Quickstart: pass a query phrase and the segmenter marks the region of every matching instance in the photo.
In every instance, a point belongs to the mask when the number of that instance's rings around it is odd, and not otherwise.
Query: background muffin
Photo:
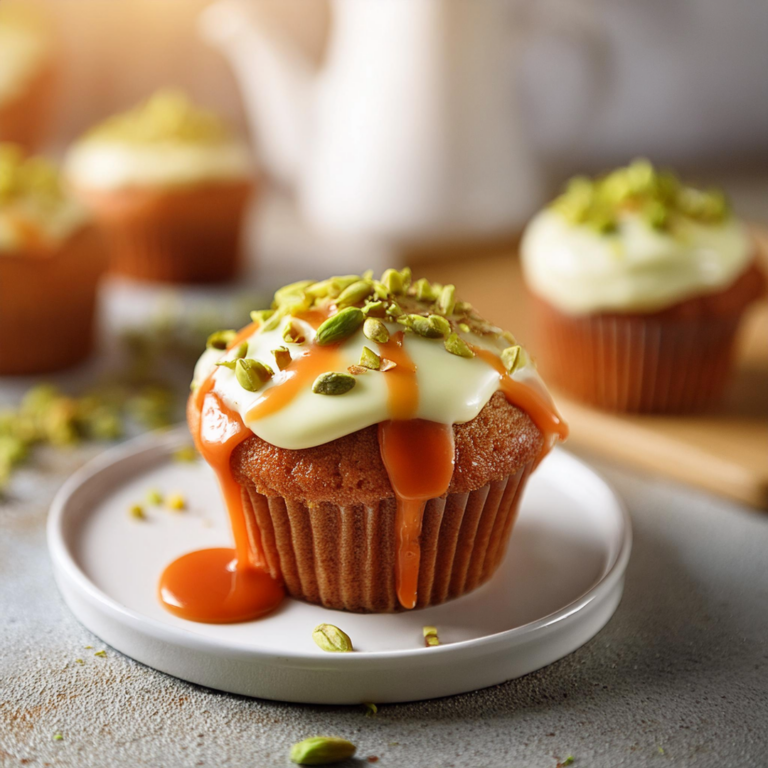
[[[198,283],[222,281],[234,278],[239,266],[242,219],[252,191],[252,168],[248,150],[215,115],[192,105],[182,93],[162,91],[131,111],[114,117],[87,133],[67,154],[66,173],[77,194],[92,208],[108,235],[113,271],[139,279]]]
[[[533,298],[537,357],[552,382],[570,394],[595,406],[618,411],[684,413],[703,409],[721,399],[728,377],[736,331],[745,308],[764,291],[764,279],[756,264],[755,246],[745,225],[732,215],[723,194],[716,190],[704,191],[683,184],[672,173],[656,171],[648,162],[638,161],[593,181],[582,177],[571,180],[564,194],[534,218],[524,233],[521,249],[525,279]]]
[[[0,142],[14,142],[31,151],[39,147],[48,129],[53,103],[55,80],[55,63],[51,35],[43,20],[29,6],[5,1],[0,7]]]
[[[87,356],[92,348],[97,281],[106,267],[106,256],[100,234],[90,222],[84,209],[63,192],[56,169],[42,158],[25,156],[17,146],[0,144],[0,374],[31,374],[56,370],[78,362]]]
[[[410,281],[410,272],[387,271],[380,282],[368,275],[299,282],[278,291],[272,310],[255,314],[253,327],[215,334],[197,367],[188,412],[190,427],[204,456],[218,469],[236,531],[245,527],[253,557],[275,578],[283,580],[289,595],[333,608],[382,612],[437,604],[466,593],[488,580],[501,562],[527,478],[539,460],[565,431],[527,354],[512,337],[482,320],[469,305],[454,300],[454,287]],[[222,438],[232,453],[221,456]]]

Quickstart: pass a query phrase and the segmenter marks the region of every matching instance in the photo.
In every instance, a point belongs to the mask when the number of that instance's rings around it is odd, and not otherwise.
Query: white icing
[[[133,187],[174,186],[186,185],[209,181],[217,182],[247,179],[253,174],[253,164],[248,148],[238,141],[216,143],[169,141],[142,144],[93,138],[77,143],[69,152],[65,162],[65,174],[74,185],[92,189],[111,190]]]
[[[17,24],[7,23],[0,18],[0,105],[10,102],[22,93],[31,79],[36,75],[49,55],[48,38],[33,27]]]
[[[656,311],[696,295],[714,292],[728,287],[747,267],[753,258],[749,235],[744,225],[734,218],[717,225],[701,224],[689,219],[678,220],[670,233],[656,231],[635,214],[622,214],[617,233],[602,235],[587,227],[570,224],[557,211],[545,210],[535,217],[525,231],[521,246],[522,265],[528,286],[535,293],[563,312],[576,315],[605,311]]]
[[[12,253],[24,250],[28,243],[27,231],[31,229],[45,242],[55,245],[64,241],[87,222],[88,215],[84,207],[69,197],[55,204],[42,205],[32,197],[26,199],[16,200],[11,205],[0,206],[0,253]]]
[[[247,427],[264,440],[280,448],[301,449],[322,444],[389,419],[387,373],[369,371],[356,377],[356,386],[348,393],[338,396],[319,395],[311,391],[311,381],[280,411],[259,420],[248,419],[247,415],[268,388],[279,386],[290,373],[277,370],[271,350],[286,345],[293,357],[309,351],[315,332],[309,324],[301,323],[308,339],[303,345],[287,345],[282,339],[282,331],[287,319],[276,330],[263,332],[259,331],[250,337],[247,356],[260,361],[275,369],[275,376],[259,392],[251,393],[241,387],[230,369],[220,366],[214,375],[214,390],[229,408],[239,413]],[[403,346],[415,364],[419,397],[416,418],[451,424],[467,422],[476,417],[500,386],[499,372],[478,357],[468,359],[447,353],[440,339],[428,339],[407,333]],[[346,371],[346,367],[358,363],[364,345],[378,352],[378,347],[359,331],[339,347],[344,366],[336,370]],[[195,381],[198,385],[207,378],[218,360],[233,359],[234,353],[209,349],[200,358],[195,369]],[[549,398],[547,391],[527,354],[524,366],[514,372],[513,378],[534,387]],[[470,343],[499,353],[508,345],[502,338],[477,336],[471,333],[462,335]],[[403,328],[395,323],[386,323],[392,334]]]

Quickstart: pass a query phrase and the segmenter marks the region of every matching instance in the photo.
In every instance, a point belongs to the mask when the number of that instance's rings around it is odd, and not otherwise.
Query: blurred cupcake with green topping
[[[524,276],[533,301],[539,362],[553,384],[578,399],[600,408],[623,412],[688,413],[708,408],[722,398],[730,371],[736,333],[745,309],[765,291],[765,279],[756,261],[756,245],[745,224],[733,215],[722,192],[691,187],[669,172],[655,169],[648,161],[641,160],[598,178],[572,178],[562,195],[531,221],[524,234],[521,248]]]
[[[66,161],[66,174],[74,190],[92,209],[107,233],[113,271],[136,279],[180,283],[205,283],[231,280],[237,274],[241,259],[241,232],[247,205],[253,192],[253,165],[247,146],[235,136],[218,116],[191,103],[182,93],[162,90],[131,111],[112,117],[87,133],[70,149]]]
[[[30,151],[40,146],[47,130],[54,98],[56,67],[53,42],[50,30],[38,11],[28,4],[9,0],[0,4],[0,142],[15,142]]]
[[[84,359],[92,351],[97,283],[106,266],[106,253],[100,233],[91,222],[84,207],[64,192],[57,169],[43,158],[26,156],[17,145],[0,144],[0,375],[43,373],[65,368]]]

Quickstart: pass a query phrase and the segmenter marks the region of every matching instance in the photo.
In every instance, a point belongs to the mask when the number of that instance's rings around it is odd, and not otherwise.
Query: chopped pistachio
[[[105,650],[100,650],[96,652],[95,651],[94,656],[102,658],[106,658],[107,654]]]
[[[176,450],[173,455],[174,460],[178,462],[194,462],[200,457],[195,447],[191,445],[187,445]]]
[[[373,284],[373,293],[376,299],[382,300],[386,300],[389,296],[389,292],[386,285],[382,282],[374,279]]]
[[[263,310],[258,310],[250,312],[250,316],[253,322],[257,323],[262,327],[270,317],[274,314],[274,310],[268,309]]]
[[[279,370],[283,370],[288,367],[292,360],[290,352],[286,347],[280,347],[272,351],[277,366]]]
[[[63,735],[60,733],[55,733],[52,738],[54,741],[58,741],[63,740]]]
[[[380,300],[376,301],[369,301],[363,306],[362,311],[366,317],[374,316],[375,317],[380,317],[384,316],[386,306],[384,302]]]
[[[521,347],[518,344],[507,348],[501,353],[500,358],[506,369],[511,375],[522,363]]]
[[[455,333],[451,333],[444,342],[445,349],[450,353],[465,358],[472,358],[476,355],[466,342]]]
[[[455,286],[450,284],[444,286],[437,301],[437,310],[441,315],[448,316],[452,315],[454,312],[456,302],[455,297]]]
[[[353,307],[347,307],[336,314],[330,317],[321,324],[317,331],[315,339],[315,343],[321,346],[329,345],[343,340],[354,334],[363,323],[365,318],[363,312],[359,308]]]
[[[389,268],[382,274],[381,281],[386,287],[389,294],[396,295],[404,293],[404,281],[402,276],[399,271]]]
[[[236,367],[237,359],[232,359],[234,360],[217,361],[214,366],[226,368],[230,370],[234,371]]]
[[[356,383],[354,376],[346,373],[336,372],[328,372],[322,374],[315,379],[312,387],[312,391],[317,394],[333,396],[343,395],[353,389]]]
[[[461,331],[465,333],[469,333],[471,331],[470,326],[465,323],[459,323],[458,327]]]
[[[255,392],[259,390],[274,374],[273,370],[268,366],[258,360],[250,359],[241,359],[236,362],[235,373],[236,379],[242,388],[248,391]]]
[[[237,333],[235,330],[221,330],[213,333],[209,336],[206,342],[206,348],[212,348],[221,350],[225,350],[229,344],[233,341]]]
[[[372,280],[374,272],[373,269],[368,269],[363,272],[363,273],[361,277],[363,280]]]
[[[419,335],[428,338],[439,338],[443,336],[443,329],[436,324],[431,318],[416,314],[408,314],[397,318],[397,322],[405,326],[406,329],[410,330]]]
[[[502,331],[499,335],[512,346],[516,345],[517,341],[511,332],[507,331]]]
[[[468,313],[472,311],[472,306],[470,303],[462,301],[458,301],[455,303],[454,312],[456,314],[464,314]]]
[[[166,507],[171,510],[176,511],[183,511],[186,507],[186,502],[184,496],[180,493],[175,493],[173,494],[169,494],[166,499]]]
[[[366,711],[366,717],[372,717],[376,716],[378,712],[378,708],[376,704],[371,702],[363,702],[362,706]]]
[[[132,518],[141,520],[145,519],[145,514],[143,509],[141,505],[135,504],[130,507],[129,513]]]
[[[433,286],[425,278],[421,278],[414,283],[411,289],[411,291],[419,301],[435,301],[439,295]]]
[[[353,651],[352,643],[348,635],[339,628],[332,624],[322,623],[313,630],[312,637],[315,643],[323,650],[327,652],[349,652]]]
[[[358,365],[350,365],[347,370],[351,375],[356,376],[361,375],[367,373],[367,369],[365,367]]]
[[[364,346],[361,353],[359,365],[365,368],[373,370],[378,370],[381,365],[381,357],[366,346]]]
[[[274,297],[274,305],[277,307],[299,303],[304,303],[304,297],[308,288],[313,285],[315,281],[309,280],[301,280],[284,286],[276,291]]]
[[[281,306],[264,322],[261,329],[264,331],[268,331],[275,330],[286,316],[290,314],[289,308],[286,306]]]
[[[450,322],[440,315],[432,314],[428,319],[431,325],[444,337],[448,336],[452,330]]]
[[[83,659],[79,658],[77,658],[76,660],[75,658],[75,663],[82,665],[85,663]]]
[[[396,367],[396,363],[391,360],[386,358],[382,358],[381,363],[379,370],[382,373],[393,369]]]
[[[146,500],[148,504],[153,505],[160,505],[163,501],[163,497],[161,493],[158,489],[150,489],[146,495]]]
[[[299,345],[304,343],[306,339],[304,332],[298,324],[293,321],[289,321],[286,325],[283,331],[283,340],[287,343]]]
[[[363,333],[367,339],[383,344],[389,341],[390,335],[386,325],[379,319],[369,317],[365,321],[363,327]]]
[[[436,627],[432,626],[423,626],[423,635],[426,647],[432,647],[440,645],[440,643]]]
[[[344,739],[333,737],[312,737],[293,745],[290,752],[290,760],[294,763],[302,765],[325,765],[342,762],[354,756],[356,749],[355,745]]]
[[[345,288],[336,300],[337,307],[345,307],[357,304],[363,300],[373,292],[373,281],[364,279],[356,282]]]
[[[386,314],[390,316],[396,318],[401,316],[405,313],[397,302],[391,302],[388,306],[386,310]]]
[[[574,757],[571,755],[565,758],[565,760],[559,765],[563,767],[561,768],[566,768],[566,766],[570,766],[574,761]],[[662,753],[663,755],[663,751],[662,749]]]

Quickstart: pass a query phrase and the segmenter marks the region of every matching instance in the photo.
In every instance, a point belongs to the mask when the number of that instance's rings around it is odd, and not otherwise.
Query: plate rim
[[[106,450],[90,460],[68,478],[56,494],[50,506],[47,523],[47,544],[57,581],[63,576],[73,583],[89,601],[108,613],[115,619],[159,640],[180,644],[193,650],[240,655],[256,660],[269,661],[279,658],[281,662],[316,668],[326,658],[321,655],[289,650],[277,651],[258,646],[244,647],[240,644],[233,645],[216,638],[204,637],[186,628],[169,625],[134,611],[118,602],[94,584],[80,567],[67,544],[64,525],[69,503],[77,491],[95,477],[122,462],[152,450],[168,451],[190,441],[187,425],[179,424],[135,437]],[[496,633],[429,648],[424,647],[379,651],[362,651],[352,654],[333,654],[333,663],[351,666],[413,661],[438,660],[446,653],[462,656],[489,653],[501,646],[510,647],[525,642],[531,634],[542,632],[559,624],[609,594],[624,577],[632,547],[632,531],[629,513],[621,497],[604,477],[586,462],[559,446],[555,451],[560,458],[586,472],[605,487],[615,505],[620,527],[618,533],[619,549],[601,576],[589,589],[566,605],[534,621]]]

